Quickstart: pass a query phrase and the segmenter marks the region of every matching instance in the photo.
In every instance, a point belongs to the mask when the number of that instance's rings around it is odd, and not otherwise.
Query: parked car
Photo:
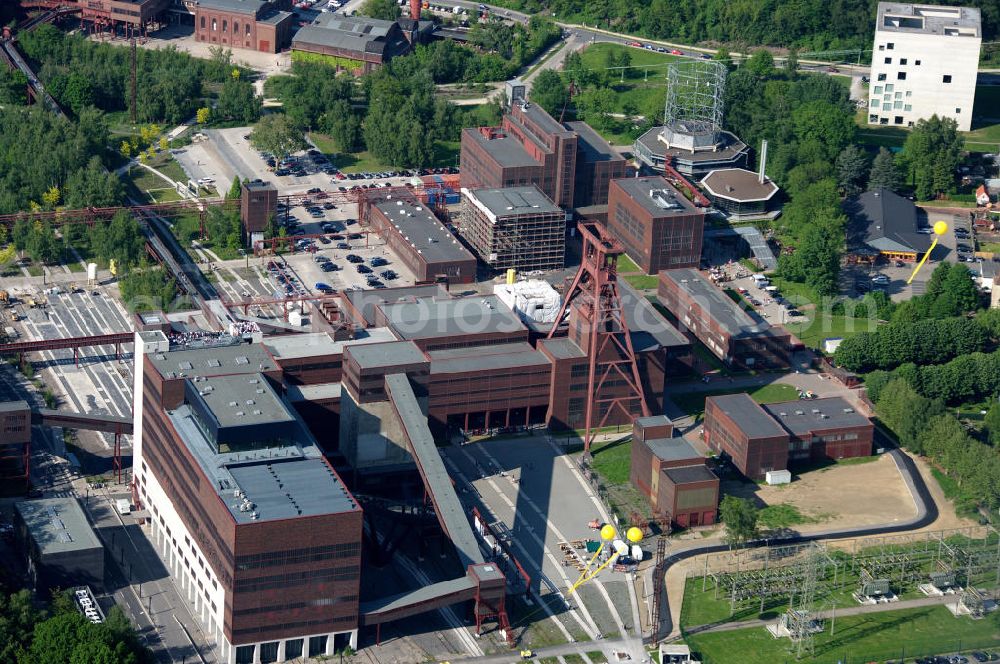
[[[882,285],[886,285],[890,283],[890,280],[888,276],[881,274],[873,276],[871,280],[873,284]]]
[[[371,268],[363,264],[356,264],[356,269],[359,274],[368,274],[372,272]]]

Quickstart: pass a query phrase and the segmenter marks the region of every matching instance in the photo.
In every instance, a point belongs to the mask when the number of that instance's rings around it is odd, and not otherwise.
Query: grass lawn
[[[593,457],[593,467],[610,483],[616,484],[629,482],[631,447],[631,438],[626,437],[622,440],[610,442],[599,446],[595,445],[590,449]]]
[[[321,152],[336,156],[333,162],[336,167],[346,173],[370,171],[378,171],[398,168],[398,166],[383,163],[368,151],[356,153],[340,153],[334,141],[327,135],[315,132],[307,136]],[[460,148],[460,141],[436,141],[433,157],[430,163],[426,164],[427,167],[441,167],[457,165]]]
[[[943,606],[896,611],[888,611],[856,616],[844,616],[836,619],[836,634],[831,637],[829,629],[815,636],[815,656],[803,656],[798,662],[869,662],[914,655],[953,652],[957,649],[995,646],[1000,640],[1000,634],[992,619],[973,621],[967,618],[956,618]],[[788,639],[776,640],[763,628],[701,634],[690,637],[688,643],[712,664],[777,664],[796,661],[794,654],[790,653]]]
[[[807,346],[813,348],[821,348],[823,339],[840,337],[847,338],[859,332],[868,331],[873,331],[874,322],[867,318],[853,318],[839,315],[825,314],[818,318],[810,311],[809,314],[792,322],[786,321],[784,327],[801,340]]]
[[[625,276],[624,278],[630,285],[639,290],[650,289],[656,289],[658,286],[658,278],[656,275],[634,274]]]
[[[607,662],[607,658],[602,651],[587,651],[587,657],[595,664],[602,664]]]
[[[996,242],[986,242],[979,245],[979,250],[983,252],[1000,253],[1000,243]]]
[[[796,506],[789,504],[778,503],[778,504],[770,505],[760,510],[759,515],[759,523],[766,528],[774,529],[790,527],[794,525],[817,522],[814,518],[802,514]]]
[[[705,399],[709,396],[714,396],[737,393],[746,391],[759,403],[771,403],[794,400],[798,398],[797,390],[790,385],[774,383],[756,388],[736,388],[707,391],[696,391],[668,394],[669,398],[684,412],[699,418],[703,415]]]
[[[618,259],[617,265],[619,274],[624,274],[637,272],[641,272],[641,268],[626,254],[622,254]]]

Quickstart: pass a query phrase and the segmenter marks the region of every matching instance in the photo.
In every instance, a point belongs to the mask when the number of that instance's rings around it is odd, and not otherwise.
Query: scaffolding
[[[692,151],[715,150],[719,142],[719,134],[722,126],[725,84],[727,71],[723,62],[695,60],[670,64],[667,69],[667,90],[664,115],[664,126],[658,139],[670,147],[675,147]]]
[[[565,262],[565,240],[566,230],[565,213],[560,210],[537,210],[525,212],[499,213],[489,214],[479,205],[469,199],[469,195],[475,195],[474,191],[466,194],[462,217],[462,236],[472,247],[483,261],[496,270],[514,269],[520,272],[544,271],[564,268]]]

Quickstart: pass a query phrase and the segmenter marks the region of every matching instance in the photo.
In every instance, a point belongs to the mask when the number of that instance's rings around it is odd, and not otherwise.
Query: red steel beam
[[[22,354],[28,352],[36,352],[60,349],[77,349],[85,347],[108,345],[117,345],[123,343],[130,343],[134,341],[134,334],[130,332],[123,332],[103,335],[63,338],[59,339],[30,341],[5,344],[0,344],[0,355]]]

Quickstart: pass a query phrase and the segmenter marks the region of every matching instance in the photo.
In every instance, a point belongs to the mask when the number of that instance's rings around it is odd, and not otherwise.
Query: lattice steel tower
[[[670,147],[696,151],[716,149],[720,141],[719,135],[722,125],[724,90],[727,70],[723,63],[715,61],[693,61],[668,65],[667,73],[667,90],[665,106],[664,126],[658,138]]]
[[[584,441],[585,455],[589,453],[595,430],[604,426],[615,410],[629,418],[650,415],[638,369],[637,362],[617,285],[617,259],[625,250],[599,226],[582,224],[578,228],[583,244],[580,267],[565,296],[548,338],[554,337],[566,313],[576,306],[579,314],[580,345],[586,354],[589,362]]]

